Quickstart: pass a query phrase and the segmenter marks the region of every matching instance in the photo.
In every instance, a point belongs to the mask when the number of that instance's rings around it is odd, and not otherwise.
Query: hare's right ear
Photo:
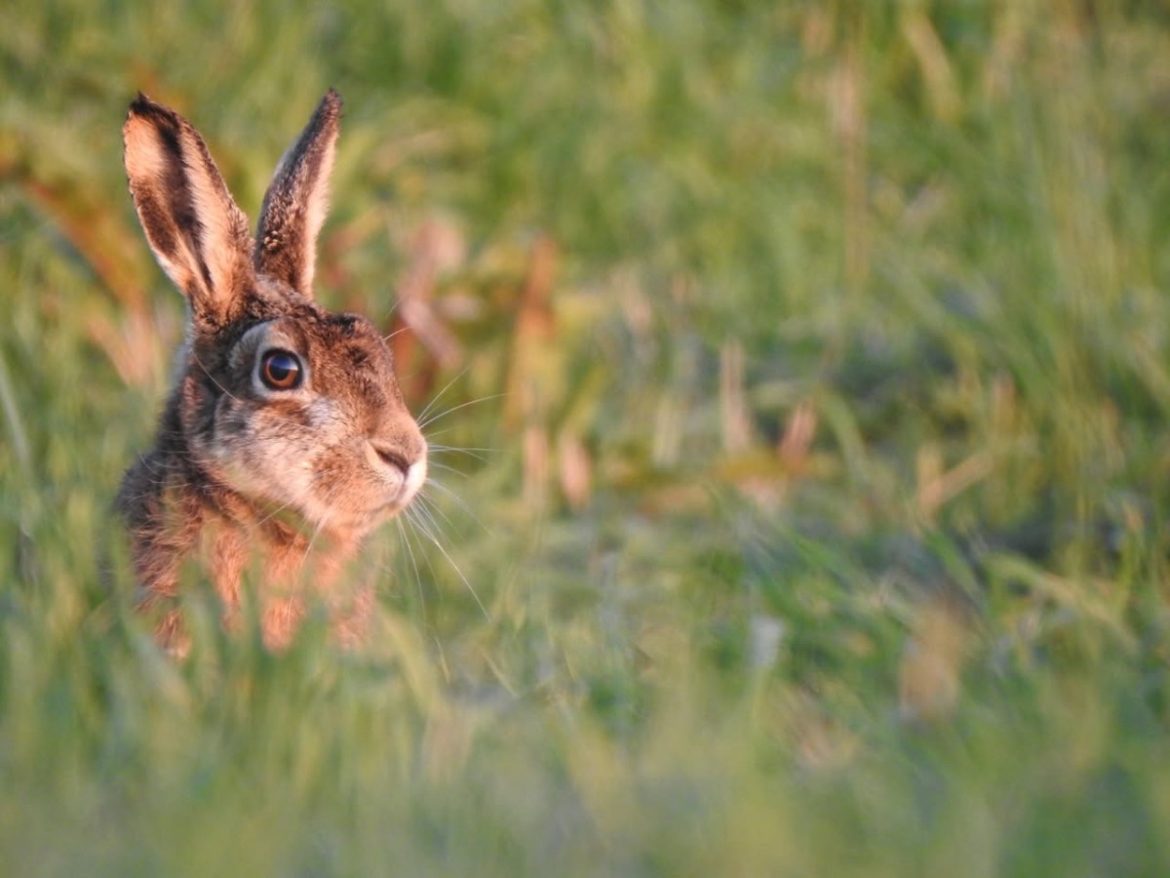
[[[339,131],[342,102],[336,91],[330,89],[322,99],[312,117],[298,139],[281,160],[265,197],[261,212],[255,261],[260,272],[283,281],[306,298],[311,299],[315,262],[316,238],[324,220],[327,207],[329,180],[334,160],[335,146]]]
[[[151,248],[163,269],[189,300],[194,321],[202,327],[215,328],[232,320],[253,280],[251,257],[252,242],[246,217],[235,204],[202,138],[184,118],[140,94],[130,107],[123,130],[126,170],[135,207]]]

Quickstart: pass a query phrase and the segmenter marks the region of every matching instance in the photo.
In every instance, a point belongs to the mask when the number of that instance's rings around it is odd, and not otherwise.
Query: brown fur
[[[359,640],[373,599],[367,588],[347,597],[336,586],[343,567],[370,529],[411,502],[426,476],[426,445],[397,388],[390,351],[373,325],[359,315],[327,313],[311,300],[315,236],[321,225],[340,118],[340,98],[331,90],[279,167],[264,201],[257,246],[199,134],[180,115],[141,96],[131,105],[124,131],[129,188],[148,240],[161,265],[188,299],[191,321],[177,381],[165,405],[153,449],[128,470],[116,502],[127,524],[143,609],[161,612],[156,636],[170,650],[185,652],[185,637],[175,604],[184,560],[195,556],[209,569],[230,626],[237,612],[244,574],[255,567],[261,574],[261,616],[266,643],[279,648],[292,638],[309,598],[317,594],[333,605],[338,636],[349,644]],[[272,350],[293,352],[301,364],[301,383],[291,390],[273,390],[259,377],[263,355]]]

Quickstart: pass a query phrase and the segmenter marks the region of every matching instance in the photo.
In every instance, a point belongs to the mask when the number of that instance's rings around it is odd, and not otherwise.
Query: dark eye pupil
[[[290,389],[296,385],[299,380],[301,366],[298,359],[293,354],[283,351],[272,351],[265,354],[262,363],[261,377],[266,385],[275,389]]]
[[[290,358],[278,355],[271,358],[268,364],[268,370],[270,377],[279,382],[286,380],[296,372],[296,365]]]

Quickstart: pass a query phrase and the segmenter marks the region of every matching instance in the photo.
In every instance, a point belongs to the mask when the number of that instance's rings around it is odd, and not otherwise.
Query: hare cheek
[[[312,501],[312,477],[306,458],[306,443],[296,430],[290,431],[284,419],[267,416],[264,410],[242,403],[226,395],[217,403],[212,433],[197,437],[193,444],[195,452],[232,488],[244,496],[256,499],[261,498],[302,508]]]
[[[218,470],[230,470],[246,448],[247,420],[237,403],[229,397],[223,397],[216,404],[205,426],[191,437],[191,448],[196,458]]]
[[[331,445],[341,440],[346,430],[346,422],[336,403],[328,398],[320,397],[312,401],[307,407],[305,412],[307,425],[313,432],[318,444]]]

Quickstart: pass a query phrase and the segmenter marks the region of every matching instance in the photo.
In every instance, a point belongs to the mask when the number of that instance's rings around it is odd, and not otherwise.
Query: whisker
[[[442,491],[461,507],[461,509],[475,521],[484,531],[490,535],[494,535],[493,530],[486,525],[475,513],[469,505],[462,498],[446,485],[434,478],[428,478],[425,484],[432,485]],[[418,497],[422,498],[421,493]]]
[[[404,544],[413,569],[415,574],[416,587],[424,622],[426,621],[426,603],[421,580],[421,576],[413,550],[407,533],[401,518],[396,518],[395,520]]]
[[[439,541],[415,516],[411,515],[412,510],[408,507],[406,511],[407,517],[416,528],[433,543],[459,577],[472,596],[487,621],[491,621],[491,617],[476,591],[462,571]]]
[[[423,547],[420,540],[418,548],[423,561],[430,573],[432,582],[437,582],[439,578],[433,564],[432,564],[429,553],[423,551]],[[411,538],[408,529],[403,532],[407,534],[408,542]],[[411,521],[412,526],[417,530],[417,523]]]
[[[420,422],[424,419],[426,415],[450,388],[462,377],[470,370],[470,365],[462,370],[449,381],[431,400],[418,415],[416,420]]]
[[[433,454],[456,453],[465,455],[481,462],[486,462],[486,458],[479,452],[493,452],[495,449],[477,448],[469,448],[441,445],[437,445],[428,443],[427,454]]]
[[[420,501],[416,507],[416,514],[421,518],[425,519],[430,526],[433,532],[439,535],[443,535],[443,530],[434,514],[434,506],[419,497]],[[449,525],[451,524],[450,520],[444,515],[444,522]]]
[[[449,433],[456,429],[455,427],[448,427],[441,430],[435,431],[426,435],[428,446],[432,438]],[[474,450],[479,450],[491,452],[495,452],[499,449],[489,448],[482,449],[471,449]],[[439,446],[442,447],[455,447],[453,446]],[[478,400],[472,401],[477,403]]]
[[[467,477],[467,474],[451,466],[435,461],[429,461],[428,466],[429,468],[440,469],[462,477]]]
[[[323,531],[332,516],[330,512],[326,511],[314,530],[312,535],[309,540],[302,558],[301,565],[305,564],[317,539]],[[325,510],[329,510],[334,500],[342,491],[342,485],[338,485],[325,499],[323,506]]]
[[[212,383],[223,393],[229,398],[236,402],[240,402],[240,400],[228,391],[211,373],[194,352],[192,349],[192,357]]]
[[[420,501],[420,510],[425,510],[429,519],[435,526],[435,530],[441,530],[435,517],[437,515],[441,518],[448,528],[453,528],[455,525],[447,514],[436,504],[428,498],[420,497],[416,498]]]
[[[257,526],[260,526],[266,523],[275,516],[292,505],[293,501],[289,501],[278,506],[271,511],[257,522]]]
[[[402,301],[400,298],[395,297],[388,311],[382,319],[384,321],[391,320],[399,309]],[[399,332],[409,327],[405,326],[397,332]]]
[[[431,424],[457,411],[473,405],[501,398],[507,394],[504,393],[498,393],[471,400],[439,413],[433,415],[428,419],[419,421],[419,425],[420,429],[424,429]]]
[[[330,517],[327,513],[317,525],[306,547],[302,560],[302,565],[306,562],[317,539],[323,530]]]

